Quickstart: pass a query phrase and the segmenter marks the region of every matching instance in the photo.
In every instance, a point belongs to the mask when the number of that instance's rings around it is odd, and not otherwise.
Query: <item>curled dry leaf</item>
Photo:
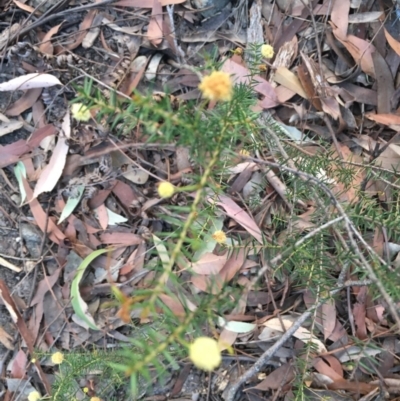
[[[230,217],[238,223],[247,231],[258,241],[263,244],[262,234],[260,229],[250,215],[246,212],[230,198],[224,195],[220,195],[216,203],[220,206],[224,208],[228,216]],[[209,197],[208,202],[212,203],[215,201],[214,197]]]
[[[0,122],[0,137],[12,132],[13,132],[23,126],[23,122],[15,119],[11,119],[13,120],[8,120],[8,122]]]
[[[49,163],[45,168],[41,174],[35,188],[33,196],[35,198],[44,192],[49,192],[53,190],[61,176],[66,161],[66,157],[68,152],[69,146],[65,138],[59,138],[55,147]]]
[[[0,91],[5,91],[26,90],[36,88],[43,88],[50,87],[56,85],[62,85],[62,83],[54,76],[50,74],[31,73],[29,74],[12,79],[11,80],[0,84]]]
[[[322,353],[327,352],[325,345],[308,330],[302,327],[300,327],[294,334],[293,336],[306,343],[311,342],[316,348],[318,354]],[[289,316],[285,316],[280,319],[276,318],[271,319],[263,324],[270,329],[274,330],[278,335],[283,335],[284,330],[288,330],[295,322],[297,320]],[[262,332],[258,338],[263,339],[263,333]],[[283,329],[281,322],[284,326]]]

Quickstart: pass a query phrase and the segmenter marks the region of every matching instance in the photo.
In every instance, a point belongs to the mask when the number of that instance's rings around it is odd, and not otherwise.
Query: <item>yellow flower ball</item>
[[[83,390],[83,391],[85,394],[89,392],[89,388],[88,387],[84,387]]]
[[[62,363],[64,359],[64,355],[60,352],[55,352],[51,357],[51,359],[52,363],[56,364],[60,364]]]
[[[239,152],[240,155],[246,157],[250,156],[250,152],[246,149],[241,149]]]
[[[220,365],[222,359],[220,349],[216,340],[208,337],[198,337],[189,347],[189,357],[195,366],[200,369],[207,371],[212,371]]]
[[[232,97],[233,90],[232,87],[232,82],[229,74],[225,72],[221,71],[213,71],[210,75],[203,78],[199,86],[199,88],[202,93],[203,97],[210,100],[221,101],[229,101]]]
[[[29,393],[28,397],[28,401],[37,401],[41,399],[42,398],[39,392],[37,391],[33,391]]]
[[[91,114],[89,109],[81,103],[75,103],[71,105],[71,113],[73,117],[74,118],[78,121],[87,121],[91,118]]]
[[[98,397],[92,397],[91,396],[90,401],[100,401],[102,400]]]
[[[273,57],[274,55],[274,50],[272,46],[270,45],[265,44],[261,46],[261,55],[265,58],[269,59]]]
[[[218,243],[223,244],[221,243],[225,243],[227,238],[225,233],[221,230],[217,230],[212,234],[212,238]]]
[[[158,193],[161,198],[168,198],[172,196],[174,194],[175,190],[174,186],[170,183],[165,181],[165,182],[160,183],[160,184],[158,187]]]

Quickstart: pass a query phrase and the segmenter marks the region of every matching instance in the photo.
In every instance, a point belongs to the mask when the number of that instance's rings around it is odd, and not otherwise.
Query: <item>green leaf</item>
[[[250,332],[256,328],[256,324],[244,322],[236,321],[227,321],[222,317],[218,317],[218,325],[232,332],[241,334]]]
[[[167,250],[161,239],[156,236],[153,233],[153,240],[157,251],[161,260],[164,269],[167,269],[169,265],[170,261],[169,255]]]
[[[91,329],[96,330],[100,330],[96,325],[92,316],[88,312],[88,307],[81,297],[79,289],[79,285],[84,273],[86,269],[94,259],[103,254],[110,251],[110,249],[100,249],[93,252],[85,258],[77,269],[76,275],[73,280],[71,286],[71,303],[74,310],[75,314],[85,322]]]
[[[85,185],[79,185],[77,188],[77,196],[74,197],[70,196],[67,201],[65,206],[62,212],[59,220],[57,224],[59,224],[62,222],[71,215],[74,210],[79,203],[81,199],[85,189]]]
[[[137,377],[135,373],[133,374],[132,374],[130,378],[130,382],[131,394],[134,399],[136,398],[138,394]]]
[[[203,255],[207,253],[212,253],[214,250],[217,243],[212,237],[212,234],[216,231],[222,230],[223,224],[223,220],[219,219],[216,219],[212,221],[211,227],[206,235],[204,235],[202,243],[197,250],[193,256],[193,262],[200,260]]]
[[[116,225],[120,223],[124,223],[128,221],[128,219],[122,216],[115,213],[106,207],[108,218],[108,225]]]
[[[20,161],[15,165],[14,169],[14,173],[18,182],[21,196],[21,204],[20,202],[21,206],[26,198],[26,194],[22,178],[26,178],[26,172],[25,165]]]

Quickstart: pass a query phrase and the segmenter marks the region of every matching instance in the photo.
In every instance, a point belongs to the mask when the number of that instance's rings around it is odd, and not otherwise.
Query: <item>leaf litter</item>
[[[203,62],[200,55],[213,42],[223,63],[222,70],[231,74],[235,83],[249,85],[248,61],[235,51],[238,44],[244,48],[254,41],[272,44],[277,56],[256,75],[254,89],[258,97],[256,109],[267,113],[290,144],[301,149],[304,156],[291,163],[310,163],[317,157],[317,139],[328,139],[333,145],[327,148],[334,159],[355,167],[349,186],[337,181],[334,192],[341,203],[352,204],[360,201],[357,188],[367,185],[366,192],[382,202],[393,198],[388,180],[369,177],[381,168],[395,173],[400,162],[397,70],[400,63],[400,23],[396,20],[397,2],[334,1],[288,2],[254,1],[248,14],[243,2],[233,2],[221,8],[215,0],[215,16],[204,18],[207,11],[197,10],[182,0],[153,1],[123,0],[90,9],[66,4],[48,20],[29,3],[15,2],[8,10],[37,15],[30,27],[13,23],[8,12],[1,17],[7,26],[0,35],[0,48],[4,49],[3,67],[6,72],[1,78],[0,166],[2,170],[2,190],[12,194],[1,209],[9,229],[19,230],[19,218],[28,219],[41,229],[42,257],[34,261],[34,277],[24,277],[32,290],[28,296],[10,295],[11,284],[0,281],[1,297],[13,324],[13,332],[2,327],[7,323],[0,321],[0,342],[12,352],[11,365],[5,368],[11,353],[4,353],[2,365],[12,379],[23,379],[29,371],[27,352],[32,355],[34,346],[42,350],[72,348],[108,340],[104,334],[112,325],[114,338],[122,338],[126,323],[113,313],[104,312],[99,305],[109,299],[113,283],[123,290],[125,281],[131,284],[128,290],[153,288],[155,272],[148,269],[157,258],[168,268],[171,243],[163,237],[163,226],[148,216],[167,212],[162,203],[152,195],[153,178],[174,177],[178,185],[185,171],[193,171],[187,155],[174,149],[149,149],[152,159],[135,158],[139,166],[128,161],[133,157],[128,140],[116,146],[98,132],[103,129],[92,122],[72,126],[66,99],[71,100],[72,81],[85,74],[104,81],[123,95],[131,95],[132,89],[145,90],[151,84],[158,96],[166,86],[179,102],[199,97],[198,77],[183,65]],[[232,189],[216,198],[208,194],[209,205],[217,207],[224,218],[211,229],[226,230],[229,243],[246,245],[253,251],[225,252],[211,239],[187,266],[173,271],[176,276],[185,275],[189,286],[184,297],[173,292],[160,294],[160,299],[179,318],[183,318],[185,307],[198,308],[191,295],[200,291],[217,295],[227,287],[240,284],[243,292],[236,306],[219,317],[219,339],[222,349],[233,347],[239,357],[247,353],[256,360],[299,321],[299,314],[320,301],[306,288],[297,293],[287,272],[267,273],[264,288],[254,288],[252,277],[274,257],[259,251],[272,237],[281,245],[293,230],[306,235],[317,227],[306,212],[318,210],[311,198],[291,226],[278,230],[270,217],[293,208],[284,179],[251,159],[230,168]],[[388,305],[374,298],[367,284],[350,286],[338,299],[328,299],[316,308],[312,319],[301,324],[263,367],[264,378],[255,376],[242,394],[256,390],[252,399],[292,399],[295,375],[299,368],[293,364],[299,349],[309,352],[310,375],[304,383],[308,388],[334,398],[341,392],[356,400],[384,386],[389,397],[399,393],[394,354],[398,353],[398,336],[388,319]],[[25,271],[31,255],[22,245],[17,255],[3,252],[0,264],[16,274]],[[383,259],[389,242],[386,233],[374,236],[374,249]],[[57,302],[57,334],[50,330],[51,302]],[[52,391],[39,361],[34,363],[46,391]],[[329,181],[341,168],[333,165],[319,171]],[[66,11],[76,17],[74,31],[62,21]],[[379,371],[369,364],[368,356],[383,360]],[[253,210],[248,204],[262,192],[262,203]],[[110,257],[100,256],[109,245],[117,248]],[[30,31],[39,37],[31,43],[22,38]],[[64,267],[64,272],[48,264],[52,257]],[[55,138],[54,147],[50,140],[44,153],[39,146],[48,138]],[[179,168],[170,170],[169,159],[179,159]],[[114,175],[119,163],[127,168],[118,178]],[[18,349],[12,335],[22,339],[26,345]],[[127,24],[119,17],[136,12]],[[223,399],[229,399],[230,382],[222,394]],[[358,280],[357,273],[352,269],[347,279]],[[4,391],[9,398],[16,389],[11,386]],[[390,352],[384,350],[389,340],[393,342]],[[319,294],[327,294],[330,288],[320,288]],[[168,219],[186,218],[169,213]],[[157,251],[148,256],[152,245]]]

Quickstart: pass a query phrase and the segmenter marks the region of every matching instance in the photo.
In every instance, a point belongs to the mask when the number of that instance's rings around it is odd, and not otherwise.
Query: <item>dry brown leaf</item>
[[[374,69],[376,73],[377,97],[377,113],[380,114],[390,113],[392,110],[391,104],[391,100],[395,90],[392,74],[388,65],[384,58],[383,58],[379,52],[375,51],[372,55],[372,59],[374,64]]]
[[[391,48],[400,56],[400,43],[392,37],[385,27],[383,27],[386,39]]]
[[[291,41],[285,43],[280,47],[276,56],[273,62],[273,67],[269,75],[269,82],[272,83],[275,72],[278,67],[282,67],[289,68],[292,64],[297,55],[298,51],[298,41],[297,36],[294,36]]]
[[[331,21],[336,25],[336,31],[335,36],[344,40],[347,36],[348,24],[349,13],[350,9],[350,0],[341,0],[339,1],[334,1],[332,5],[331,17]]]
[[[309,72],[307,67],[304,62],[297,67],[297,71],[299,80],[307,95],[307,99],[309,99],[314,107],[320,112],[322,110],[322,106],[321,101],[318,95],[315,87],[313,81],[311,74]]]
[[[42,88],[33,88],[35,89],[30,89],[26,91],[19,99],[8,107],[6,111],[6,115],[13,116],[19,116],[34,105],[42,92]]]
[[[164,294],[160,294],[159,297],[164,304],[172,311],[174,315],[178,317],[182,317],[186,316],[186,312],[185,309],[179,300],[168,295]]]
[[[252,218],[248,215],[249,214],[236,204],[233,200],[228,197],[224,195],[220,195],[216,203],[220,206],[223,207],[228,216],[230,217],[238,223],[247,231],[261,244],[263,244],[262,234],[260,229]],[[214,197],[210,196],[207,201],[214,204]]]
[[[219,273],[222,279],[226,282],[228,282],[233,279],[234,276],[239,272],[243,265],[245,261],[245,257],[246,257],[244,248],[240,248],[239,251],[234,251],[233,253],[227,261]]]
[[[286,384],[291,382],[295,377],[295,371],[294,367],[290,364],[284,364],[272,372],[261,382],[256,386],[252,388],[263,391],[272,390],[276,390],[282,387]]]
[[[87,14],[80,24],[78,32],[71,37],[71,43],[69,43],[66,47],[67,49],[72,50],[80,46],[87,33],[87,31],[92,25],[94,19],[97,14],[97,10],[91,9]]]
[[[367,74],[375,78],[375,73],[374,66],[372,58],[372,53],[376,51],[376,48],[370,43],[353,35],[349,35],[344,39],[337,35],[336,29],[334,27],[333,32],[338,40],[343,44],[352,56],[356,63],[360,64],[362,70]]]
[[[343,377],[344,371],[343,373],[343,368],[341,363],[335,356],[331,355],[324,355],[323,354],[322,359],[326,361],[331,368],[341,377]]]
[[[159,0],[162,6],[173,5],[177,4],[181,4],[185,2],[187,0]]]
[[[38,100],[33,104],[32,108],[32,112],[33,120],[35,124],[38,128],[41,128],[48,124],[47,123],[45,112],[45,109],[42,101]]]
[[[162,41],[163,35],[163,23],[162,10],[162,6],[159,0],[153,0],[152,12],[150,21],[148,27],[147,37],[152,44],[157,47]]]
[[[315,358],[313,361],[313,366],[319,373],[323,374],[328,377],[335,381],[342,380],[343,378],[343,374],[342,376],[340,375],[333,369],[321,358]]]
[[[239,280],[239,284],[246,288],[242,291],[239,299],[234,308],[230,314],[231,315],[241,316],[239,315],[245,316],[245,313],[247,305],[247,301],[249,293],[251,287],[251,283],[246,277],[240,277]],[[234,344],[239,333],[224,328],[221,332],[218,341],[219,346],[221,351],[227,349]]]
[[[139,8],[152,8],[153,6],[153,2],[150,0],[120,0],[116,2],[113,4],[116,6],[126,7]]]
[[[39,303],[43,302],[43,299],[45,295],[54,285],[57,281],[61,271],[61,268],[59,268],[54,271],[52,275],[48,276],[46,276],[40,281],[38,285],[34,296],[31,302],[30,306],[33,306]]]
[[[113,188],[112,191],[114,194],[119,200],[126,208],[132,207],[132,202],[137,199],[137,197],[134,192],[132,188],[127,184],[121,181],[117,180],[116,184]]]
[[[0,326],[0,341],[7,349],[12,350],[14,349],[13,341],[13,337],[4,330],[3,327]]]
[[[65,165],[67,155],[69,148],[66,138],[59,137],[48,165],[45,168],[41,174],[37,183],[32,197],[37,198],[42,192],[49,192],[53,190],[62,174],[63,169]]]
[[[104,204],[103,204],[94,209],[96,216],[103,230],[106,230],[108,226],[109,219],[106,207]]]
[[[9,164],[16,163],[22,155],[31,151],[37,147],[43,139],[50,135],[52,135],[56,132],[56,128],[52,125],[48,125],[35,131],[32,135],[29,141],[21,140],[15,142],[9,145],[4,146],[0,146],[0,168],[8,166]]]
[[[351,382],[347,380],[339,380],[341,381],[336,381],[327,385],[328,388],[334,390],[342,390],[340,391],[346,390],[359,394],[367,394],[376,389],[379,388],[379,384],[373,385],[371,384],[358,381],[356,382]]]
[[[140,244],[143,242],[143,238],[133,233],[123,232],[108,232],[100,234],[100,239],[103,244],[115,245],[122,246],[127,246]]]
[[[383,114],[367,113],[366,112],[365,117],[378,123],[390,126],[396,125],[400,125],[400,116],[395,114],[389,114],[385,113]]]
[[[210,293],[213,294],[219,294],[221,291],[223,287],[223,281],[221,277],[217,275],[211,275],[207,276],[203,275],[193,275],[191,279],[192,284],[199,289],[204,292]]]
[[[287,88],[282,85],[275,87],[275,91],[278,99],[280,103],[284,103],[288,101],[294,96],[297,94],[291,90]]]
[[[14,3],[21,9],[28,12],[29,13],[39,16],[43,14],[41,12],[37,10],[35,12],[35,8],[24,3],[23,1],[13,0]]]
[[[285,330],[288,330],[294,324],[297,319],[295,316],[286,315],[281,317],[281,319],[273,318],[267,321],[263,325],[268,329],[273,330],[277,335],[282,336]],[[315,347],[316,351],[318,354],[327,352],[325,345],[314,335],[307,329],[300,326],[293,335],[293,336],[302,341],[306,343],[311,342]],[[263,333],[260,332],[259,339],[263,339]]]
[[[305,99],[308,99],[308,96],[303,87],[298,77],[292,72],[285,67],[278,67],[275,73],[274,77],[274,81],[278,83],[284,87],[299,95]]]
[[[357,301],[353,307],[353,312],[354,320],[356,327],[356,335],[360,340],[364,340],[368,337],[367,333],[366,324],[366,308],[365,304],[368,288],[366,287],[361,287],[357,296]]]
[[[227,260],[227,255],[216,255],[212,253],[205,253],[199,260],[191,264],[191,267],[194,272],[201,275],[213,275],[217,274],[221,271],[225,264]]]
[[[26,376],[26,370],[28,361],[27,356],[21,348],[17,353],[12,360],[11,365],[11,370],[10,375],[12,378],[19,379],[24,379]]]
[[[320,322],[323,328],[323,332],[325,340],[329,338],[333,332],[335,328],[336,322],[336,308],[334,300],[328,300],[319,308],[317,314],[320,319]]]
[[[252,78],[258,83],[253,86],[254,90],[260,94],[264,95],[264,99],[262,99],[261,104],[264,109],[271,108],[277,106],[279,103],[274,87],[266,80],[257,75]],[[234,61],[237,59],[233,57],[229,59],[223,64],[222,71],[233,75],[233,82],[236,84],[242,83],[247,85],[250,81],[250,71],[244,66]]]
[[[33,199],[33,192],[28,183],[26,179],[22,177],[24,188],[28,199],[32,199],[29,203],[30,208],[33,215],[37,224],[43,233],[47,225],[47,230],[48,236],[52,241],[58,244],[65,239],[65,235],[61,232],[50,217],[48,217],[35,197]]]
[[[6,284],[3,280],[0,280],[0,296],[2,300],[18,330],[22,338],[26,344],[30,354],[33,355],[35,351],[34,348],[34,340],[23,319],[12,297]],[[40,378],[48,394],[51,394],[51,387],[48,380],[41,367],[39,359],[34,362],[34,363]]]
[[[52,55],[54,54],[54,47],[51,41],[52,36],[58,33],[59,30],[63,23],[60,24],[55,26],[50,29],[44,36],[39,48],[42,53]]]
[[[340,200],[344,202],[355,202],[359,199],[358,191],[365,176],[365,169],[361,167],[354,166],[354,168],[358,173],[354,174],[352,183],[348,187],[346,191],[343,183],[337,181],[333,190],[339,197]],[[362,157],[354,154],[347,146],[341,143],[337,143],[340,149],[344,159],[349,162],[354,162],[363,163]],[[333,146],[332,149],[337,156],[336,150]],[[331,170],[336,171],[336,166]]]

